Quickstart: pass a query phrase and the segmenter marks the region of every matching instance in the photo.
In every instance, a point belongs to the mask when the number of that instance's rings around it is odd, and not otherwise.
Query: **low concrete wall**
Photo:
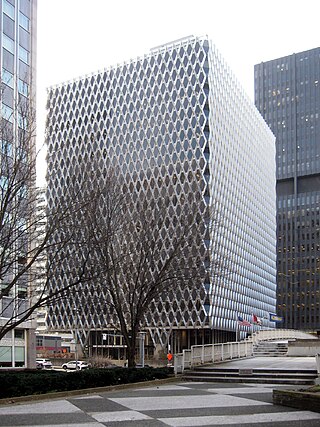
[[[318,339],[316,340],[312,339],[308,340],[304,339],[303,340],[289,341],[288,344],[288,351],[287,356],[293,356],[300,357],[298,356],[306,357],[315,356],[320,353],[320,340]]]
[[[287,406],[303,410],[308,410],[316,412],[320,412],[320,393],[301,392],[293,390],[273,390],[273,403],[277,405]]]

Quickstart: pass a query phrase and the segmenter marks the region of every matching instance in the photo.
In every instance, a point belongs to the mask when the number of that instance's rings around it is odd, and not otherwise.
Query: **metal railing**
[[[182,353],[175,355],[174,363],[175,374],[181,373],[186,369],[190,369],[194,366],[207,363],[214,363],[232,359],[252,356],[253,352],[253,343],[250,341],[242,341],[240,342],[232,342],[220,344],[196,345],[192,346],[190,350],[183,350]]]
[[[190,369],[195,366],[207,363],[213,363],[222,362],[228,360],[243,358],[253,356],[253,346],[260,341],[298,339],[318,339],[304,332],[295,330],[274,329],[272,330],[264,330],[255,332],[252,337],[240,342],[231,342],[218,344],[196,345],[192,346],[191,349],[186,349],[181,353],[174,355],[174,370],[175,374],[182,373],[186,369]]]
[[[282,340],[295,339],[317,339],[317,337],[302,331],[286,329],[275,329],[271,330],[264,330],[258,331],[253,334],[252,339],[253,343],[255,344],[260,341],[276,340],[278,339]]]

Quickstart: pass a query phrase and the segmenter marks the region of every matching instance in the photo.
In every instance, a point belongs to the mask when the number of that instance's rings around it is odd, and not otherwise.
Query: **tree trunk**
[[[128,366],[129,368],[134,367],[135,367],[136,363],[135,362],[135,346],[130,345],[132,346],[128,347],[127,348],[127,352]]]

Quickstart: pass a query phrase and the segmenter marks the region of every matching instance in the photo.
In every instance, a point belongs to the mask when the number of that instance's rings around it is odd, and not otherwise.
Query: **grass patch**
[[[304,392],[319,393],[320,393],[320,385],[315,385],[307,389],[303,390],[300,391]]]

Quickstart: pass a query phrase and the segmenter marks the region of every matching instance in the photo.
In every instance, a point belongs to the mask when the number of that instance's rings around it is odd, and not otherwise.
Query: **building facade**
[[[155,301],[144,325],[150,334],[151,346],[164,345],[169,332],[173,338],[173,350],[178,351],[195,343],[235,340],[238,327],[238,314],[250,321],[254,313],[262,319],[265,327],[275,326],[269,320],[269,312],[275,311],[275,230],[275,190],[274,137],[256,109],[244,93],[234,76],[211,43],[205,38],[190,37],[153,49],[145,56],[80,79],[50,88],[48,96],[48,183],[47,198],[49,211],[54,208],[65,185],[83,161],[93,155],[104,172],[112,165],[122,171],[126,185],[131,192],[142,191],[149,197],[160,198],[163,183],[177,196],[178,204],[171,207],[172,215],[179,215],[179,204],[196,195],[200,216],[212,205],[224,223],[214,235],[194,245],[203,260],[209,248],[217,259],[228,260],[232,266],[227,275],[203,278],[199,286],[193,289],[175,287],[168,297],[170,301]],[[72,298],[49,310],[49,326],[53,329],[73,329],[75,320],[89,348],[106,347],[103,336],[111,337],[106,325],[111,323],[109,314],[97,309],[94,296],[86,293],[86,306],[77,308],[77,320],[74,319],[74,302]],[[252,329],[243,327],[242,334],[250,333]],[[55,285],[64,278],[56,278]],[[119,349],[123,347],[119,339]]]
[[[15,281],[26,262],[26,256],[28,243],[22,239],[27,239],[25,232],[18,234],[24,227],[23,223],[27,220],[26,209],[21,208],[28,196],[29,188],[21,186],[21,192],[14,195],[10,193],[10,187],[17,190],[22,174],[22,167],[18,173],[16,167],[21,159],[24,163],[28,159],[34,160],[34,148],[33,139],[28,140],[23,136],[29,132],[27,128],[31,103],[33,112],[34,108],[36,72],[36,22],[37,0],[2,0],[0,4],[1,22],[0,40],[1,48],[1,116],[0,120],[1,142],[1,167],[0,188],[1,210],[1,228],[0,232],[1,246],[0,316],[0,330],[2,331],[15,315],[17,319],[27,307],[29,296],[29,280],[26,273]],[[35,340],[32,321],[24,321],[18,328],[8,331],[0,341],[0,367],[25,367],[35,365]],[[15,203],[7,202],[12,196]],[[30,170],[30,178],[35,174]],[[25,140],[25,145],[21,144],[21,140]],[[8,283],[15,284],[8,288]]]
[[[281,327],[299,329],[320,333],[320,223],[319,209],[320,195],[320,122],[319,116],[320,100],[320,47],[255,65],[255,103],[276,137],[277,189],[277,313],[284,318]]]

